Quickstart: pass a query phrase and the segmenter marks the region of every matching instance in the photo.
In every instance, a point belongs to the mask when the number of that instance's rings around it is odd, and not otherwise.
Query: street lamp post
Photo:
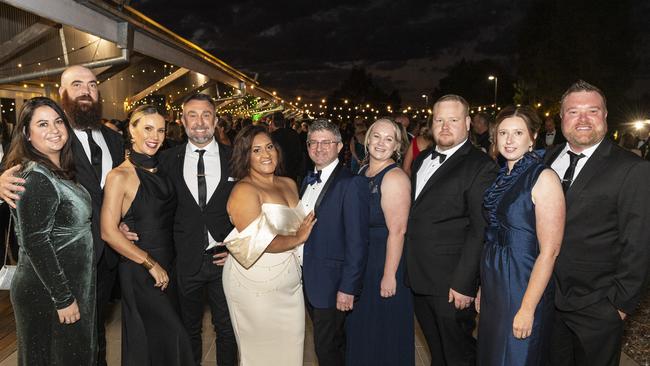
[[[488,78],[488,80],[494,81],[494,107],[496,110],[497,106],[497,100],[498,82],[498,77],[491,75]]]
[[[421,97],[425,99],[425,109],[428,108],[428,95],[426,94],[422,94],[422,96]]]

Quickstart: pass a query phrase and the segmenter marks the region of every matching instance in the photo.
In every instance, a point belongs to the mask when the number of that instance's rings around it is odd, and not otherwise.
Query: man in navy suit
[[[320,366],[344,365],[346,344],[344,328],[346,313],[353,309],[355,296],[360,296],[368,249],[368,209],[369,194],[368,185],[364,178],[354,175],[339,162],[338,155],[343,146],[342,139],[337,126],[325,119],[320,119],[313,122],[309,127],[307,138],[308,153],[315,167],[304,179],[301,194],[301,201],[306,212],[314,210],[318,221],[304,247],[304,256],[303,279],[307,308],[313,323],[315,348]]]

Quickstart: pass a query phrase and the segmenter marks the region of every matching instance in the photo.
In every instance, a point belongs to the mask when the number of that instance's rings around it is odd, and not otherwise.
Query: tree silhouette
[[[498,105],[501,106],[513,103],[513,77],[508,73],[504,67],[494,61],[486,59],[477,61],[470,61],[463,59],[452,65],[448,70],[448,74],[440,80],[439,84],[432,94],[433,101],[446,94],[457,94],[462,96],[469,102],[471,106],[482,106],[494,104],[494,81],[488,80],[488,76],[493,75],[498,78]]]
[[[376,85],[373,79],[372,74],[366,71],[365,68],[353,68],[346,79],[342,82],[340,87],[331,93],[328,99],[332,105],[342,105],[344,100],[348,100],[351,105],[357,105],[370,104],[385,111],[386,106],[390,105],[393,110],[398,110],[401,106],[401,98],[397,90],[392,90],[389,94]]]
[[[539,100],[548,103],[557,103],[565,89],[578,79],[583,79],[601,88],[607,96],[612,106],[617,105],[623,100],[625,91],[630,85],[636,62],[634,55],[634,36],[631,25],[631,0],[610,1],[600,0],[537,0],[531,7],[523,22],[518,39],[518,60],[517,75],[519,79],[517,98],[521,101]],[[616,113],[616,109],[610,107],[610,118],[612,112]]]

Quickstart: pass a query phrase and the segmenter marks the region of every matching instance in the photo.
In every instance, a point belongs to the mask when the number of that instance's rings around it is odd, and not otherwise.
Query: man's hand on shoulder
[[[15,202],[21,198],[16,192],[22,192],[26,189],[20,185],[25,183],[24,179],[14,175],[21,169],[21,165],[17,165],[13,167],[4,171],[0,177],[0,199],[7,203],[11,208],[16,208]]]

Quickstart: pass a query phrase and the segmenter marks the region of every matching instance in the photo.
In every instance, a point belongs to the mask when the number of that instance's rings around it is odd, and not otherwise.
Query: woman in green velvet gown
[[[64,113],[56,103],[48,98],[38,97],[29,100],[23,105],[7,157],[6,166],[22,165],[21,174],[25,181],[25,192],[12,210],[20,251],[18,265],[11,289],[11,296],[16,322],[18,345],[18,364],[31,366],[46,365],[94,365],[96,348],[95,311],[95,269],[93,263],[94,256],[90,220],[91,214],[90,197],[87,191],[74,181],[74,166],[71,147],[72,132]]]

